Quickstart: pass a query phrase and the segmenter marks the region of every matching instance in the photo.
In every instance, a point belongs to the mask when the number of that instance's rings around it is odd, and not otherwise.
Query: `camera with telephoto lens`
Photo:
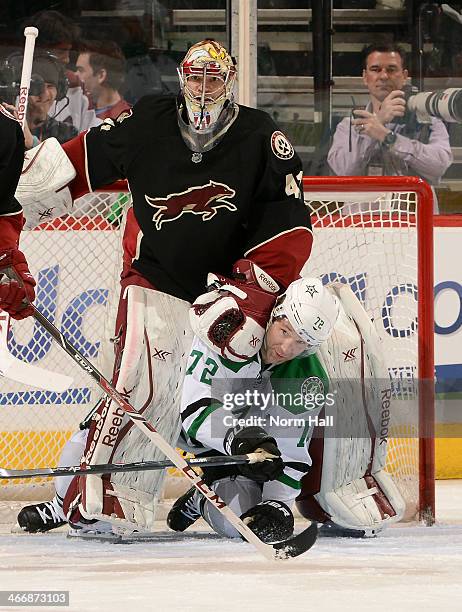
[[[419,92],[418,88],[407,83],[402,89],[403,93],[403,97],[406,103],[405,110],[405,114],[401,117],[396,117],[393,119],[393,123],[400,124],[408,125],[413,123],[416,119],[415,115],[409,106],[409,100],[415,95]]]
[[[410,96],[407,101],[407,110],[416,114],[417,120],[421,123],[429,123],[432,117],[439,118],[448,123],[462,123],[462,88],[447,88],[447,89],[430,92],[421,92]]]

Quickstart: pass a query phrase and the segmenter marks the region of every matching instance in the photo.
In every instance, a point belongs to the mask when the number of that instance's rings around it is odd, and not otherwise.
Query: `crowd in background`
[[[62,144],[84,130],[100,125],[104,119],[115,118],[132,107],[123,97],[123,90],[126,68],[125,58],[118,44],[112,41],[83,40],[80,35],[80,29],[72,20],[57,11],[47,10],[38,13],[29,18],[26,25],[37,27],[39,33],[36,42],[25,130],[25,138],[26,148],[32,148],[47,138],[54,137]],[[17,68],[16,72],[18,76],[22,63],[22,52],[14,52],[5,60]],[[10,104],[4,103],[8,109],[14,111],[14,100]],[[75,57],[75,64],[71,65],[71,51]]]
[[[21,28],[32,25],[38,28],[39,33],[36,44],[25,132],[26,149],[32,148],[47,138],[54,137],[62,144],[84,130],[100,125],[106,119],[114,119],[127,110],[145,93],[177,93],[177,81],[170,76],[174,73],[175,61],[163,53],[157,60],[143,53],[126,58],[118,42],[106,39],[107,31],[97,40],[84,40],[79,25],[71,18],[55,10],[41,10],[25,20]],[[306,163],[305,173],[311,174],[364,175],[377,173],[377,152],[384,155],[385,162],[380,174],[418,174],[437,187],[453,160],[448,135],[443,124],[438,126],[443,139],[438,143],[443,147],[433,159],[439,160],[438,172],[421,173],[417,154],[403,138],[407,134],[392,126],[393,135],[390,142],[383,143],[369,132],[367,126],[362,133],[361,125],[354,125],[354,116],[343,120],[339,126],[334,126],[323,143],[316,147],[314,156],[322,158],[317,167]],[[6,58],[20,72],[23,52],[15,51]],[[365,160],[364,152],[371,152],[375,141],[375,157],[371,165],[357,163]],[[14,113],[15,100],[3,101],[6,107]],[[404,54],[402,54],[401,76],[407,72]],[[395,88],[400,89],[407,80],[403,76]],[[363,75],[364,83],[371,95],[370,82]],[[291,138],[290,127],[283,124],[282,128]],[[393,153],[399,151],[401,157],[394,159]],[[409,139],[425,142],[420,136]],[[385,68],[383,78],[390,78]],[[164,19],[159,12],[160,23]],[[156,67],[156,62],[165,64]],[[352,152],[352,145],[358,150]],[[358,75],[362,71],[358,65]]]

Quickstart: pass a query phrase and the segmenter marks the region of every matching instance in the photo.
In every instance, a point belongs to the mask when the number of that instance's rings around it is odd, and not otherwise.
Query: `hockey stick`
[[[12,470],[0,467],[0,479],[5,479],[9,480],[45,476],[57,477],[81,474],[83,475],[94,474],[105,474],[123,472],[161,470],[175,466],[173,462],[169,460],[162,461],[145,461],[122,464],[99,464],[84,466],[80,465],[76,466],[48,467],[32,469]],[[199,468],[214,466],[242,465],[243,464],[260,462],[262,459],[258,457],[259,453],[252,453],[247,455],[198,457],[189,459],[187,461],[189,466]],[[301,472],[307,472],[309,468],[306,464],[297,462],[285,462],[285,466]]]
[[[7,342],[9,319],[9,315],[5,312],[0,310],[0,376],[13,380],[20,383],[55,392],[64,392],[72,383],[72,378],[65,375],[52,372],[24,362],[16,358],[8,351]]]
[[[301,555],[313,546],[317,538],[317,524],[313,521],[309,527],[299,534],[282,542],[271,544],[264,543],[226,504],[204,481],[187,462],[156,430],[114,387],[62,334],[32,303],[33,316],[61,346],[99,386],[128,416],[136,427],[143,431],[147,436],[172,462],[183,474],[204,496],[210,502],[223,514],[233,527],[267,559],[285,559]],[[8,274],[14,273],[10,268]]]
[[[17,382],[56,392],[64,392],[72,383],[72,378],[43,369],[24,362],[14,357],[8,350],[7,338],[10,318],[8,314],[0,310],[0,375],[13,380]],[[18,119],[24,131],[26,117],[35,43],[39,31],[34,27],[26,27],[24,31],[25,44],[19,94]]]
[[[73,475],[104,474],[122,472],[143,471],[160,470],[176,466],[171,460],[165,460],[163,461],[145,461],[122,464],[99,464],[84,466],[80,465],[76,466],[46,467],[33,469],[13,470],[0,467],[0,479],[8,479],[31,478],[41,476],[49,476],[56,477]],[[187,459],[188,466],[199,468],[215,466],[241,465],[243,464],[260,462],[262,459],[258,457],[259,453],[251,453],[247,455],[199,457]],[[307,472],[309,468],[306,464],[297,462],[285,462],[284,466],[302,472]]]
[[[29,93],[35,44],[35,40],[38,34],[38,29],[34,27],[26,27],[24,31],[25,40],[25,44],[22,68],[19,95],[18,118],[24,132],[25,127]]]

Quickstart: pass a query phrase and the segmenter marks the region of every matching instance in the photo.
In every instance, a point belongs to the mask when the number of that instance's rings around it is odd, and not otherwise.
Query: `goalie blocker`
[[[353,385],[340,384],[341,393],[333,406],[324,408],[326,416],[332,416],[339,435],[333,435],[326,429],[317,431],[311,440],[310,451],[313,461],[312,469],[302,480],[302,490],[297,499],[297,507],[304,517],[324,523],[337,525],[358,535],[373,536],[386,526],[401,520],[405,511],[405,503],[391,476],[385,470],[387,450],[387,435],[382,435],[381,426],[382,418],[391,416],[392,400],[388,372],[383,362],[381,341],[370,319],[349,287],[338,284],[332,286],[339,298],[341,305],[340,315],[333,334],[321,347],[318,355],[331,378],[353,381]],[[355,359],[345,360],[345,356],[355,346]],[[361,384],[361,395],[357,390]]]

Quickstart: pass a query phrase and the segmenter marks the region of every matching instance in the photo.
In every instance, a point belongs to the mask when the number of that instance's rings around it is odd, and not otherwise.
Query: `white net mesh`
[[[370,197],[360,194],[323,193],[305,193],[307,205],[311,209],[315,240],[313,252],[304,273],[349,283],[374,321],[380,334],[386,342],[388,367],[403,407],[412,399],[418,352],[416,327],[417,307],[417,201],[415,193],[386,193]],[[22,235],[21,244],[38,284],[36,304],[88,358],[95,361],[105,375],[110,375],[112,346],[108,339],[112,336],[118,295],[118,281],[121,265],[120,233],[120,210],[128,205],[128,196],[124,193],[95,193],[76,200],[73,217],[56,220]],[[3,379],[0,394],[0,452],[2,467],[17,469],[57,465],[62,446],[93,406],[100,394],[81,370],[31,319],[12,323],[9,339],[9,350],[16,357],[52,371],[64,373],[73,377],[71,388],[61,394],[40,390]],[[411,509],[415,510],[418,498],[418,455],[417,424],[414,419],[407,418],[397,426],[400,435],[389,445],[389,468],[398,481]],[[52,489],[49,478],[24,481],[0,481],[0,500],[35,499],[49,498]]]
[[[127,203],[127,194],[97,193],[81,198],[74,203],[74,216],[54,220],[21,235],[21,247],[27,256],[31,271],[37,281],[35,305],[61,329],[72,343],[87,357],[98,362],[104,371],[102,346],[111,351],[110,344],[104,340],[109,337],[117,306],[118,278],[121,262],[120,234],[116,208]],[[64,393],[57,393],[19,384],[2,378],[0,397],[1,414],[0,421],[2,466],[15,469],[56,465],[64,443],[78,427],[80,421],[89,411],[98,396],[94,387],[80,369],[32,318],[21,321],[12,321],[8,343],[11,354],[27,363],[71,376],[74,384]],[[31,481],[0,481],[0,499],[41,499],[50,496],[51,487],[49,479],[35,479]]]

